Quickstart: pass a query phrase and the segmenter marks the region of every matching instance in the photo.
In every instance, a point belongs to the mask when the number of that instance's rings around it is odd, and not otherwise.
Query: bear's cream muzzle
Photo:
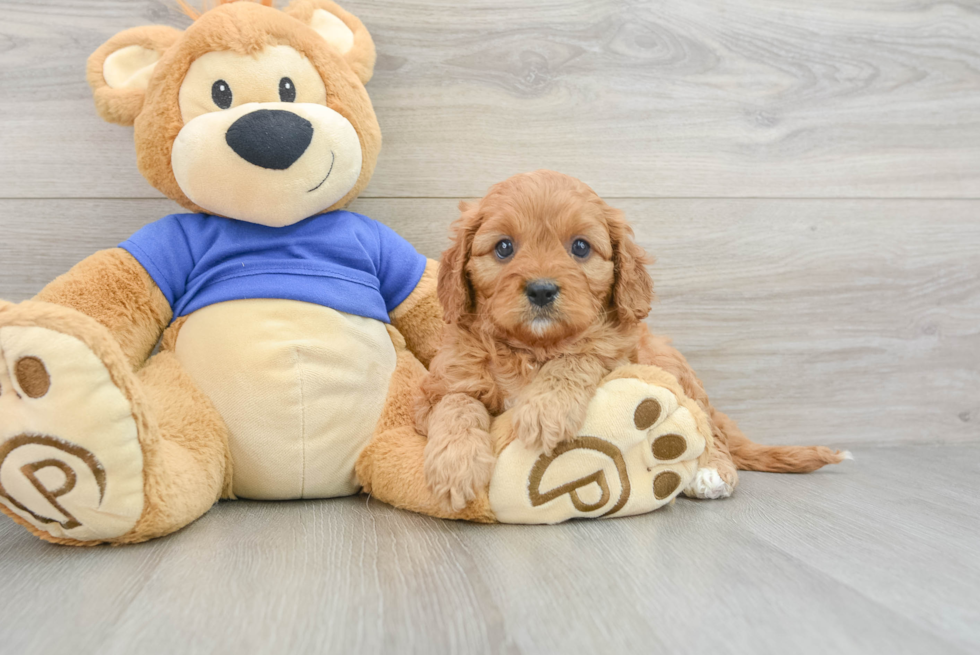
[[[321,212],[343,198],[358,180],[363,162],[358,136],[350,122],[336,111],[317,103],[273,103],[247,103],[225,111],[205,113],[190,120],[180,131],[173,145],[171,160],[177,183],[190,200],[211,213],[244,221],[275,227],[286,226]]]

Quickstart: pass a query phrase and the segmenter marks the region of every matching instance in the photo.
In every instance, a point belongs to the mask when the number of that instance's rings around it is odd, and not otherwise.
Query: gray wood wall
[[[430,257],[441,253],[458,199],[482,195],[489,185],[517,172],[545,167],[577,175],[628,214],[643,245],[659,259],[653,269],[659,297],[650,324],[672,337],[699,371],[714,399],[760,442],[859,444],[912,442],[943,443],[980,440],[980,3],[852,1],[635,2],[411,1],[350,0],[343,4],[366,22],[380,52],[375,77],[369,85],[386,140],[374,180],[354,208],[394,227]],[[143,180],[136,169],[131,130],[100,122],[83,76],[86,56],[116,31],[146,23],[188,24],[170,0],[2,0],[0,9],[0,297],[19,302],[96,249],[113,246],[142,225],[177,209]]]

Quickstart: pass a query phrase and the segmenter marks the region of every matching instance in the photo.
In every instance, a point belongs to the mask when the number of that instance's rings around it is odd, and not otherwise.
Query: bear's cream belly
[[[396,361],[395,351],[385,325],[377,320],[347,314],[319,305],[290,300],[256,299],[218,303],[193,312],[180,330],[175,349],[177,357],[213,403],[230,429],[230,449],[233,462],[233,493],[241,498],[266,499],[321,498],[355,494],[359,488],[353,471],[356,458],[371,437],[382,410]]]

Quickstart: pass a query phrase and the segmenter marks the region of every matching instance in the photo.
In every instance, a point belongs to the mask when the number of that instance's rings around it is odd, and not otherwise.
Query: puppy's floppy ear
[[[620,321],[626,323],[642,320],[649,314],[653,297],[653,281],[646,267],[652,261],[641,247],[635,243],[632,228],[626,223],[621,210],[607,207],[605,213],[613,248],[613,258],[615,269],[613,290],[610,302]]]
[[[366,84],[372,78],[376,55],[375,46],[369,32],[359,19],[330,0],[295,0],[284,10],[287,14],[303,22],[319,34],[329,46],[342,56],[361,81]]]
[[[437,294],[443,309],[443,315],[446,322],[452,324],[459,323],[463,316],[473,311],[475,299],[466,269],[470,256],[473,238],[480,225],[478,206],[460,202],[461,215],[451,226],[451,246],[443,253],[438,272]]]
[[[118,33],[97,49],[89,58],[87,64],[87,78],[92,90],[98,114],[106,121],[123,125],[131,125],[142,109],[148,82],[162,54],[180,38],[182,31],[168,26],[145,26],[131,29]]]

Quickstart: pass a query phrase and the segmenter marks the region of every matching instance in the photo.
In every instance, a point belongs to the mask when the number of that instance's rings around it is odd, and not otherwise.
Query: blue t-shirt
[[[390,228],[362,215],[342,210],[315,216],[286,227],[271,227],[203,214],[173,214],[144,227],[120,245],[144,267],[170,303],[175,318],[219,302],[240,299],[268,298],[297,300],[326,306],[343,312],[389,322],[388,314],[415,289],[424,271],[427,259]]]

